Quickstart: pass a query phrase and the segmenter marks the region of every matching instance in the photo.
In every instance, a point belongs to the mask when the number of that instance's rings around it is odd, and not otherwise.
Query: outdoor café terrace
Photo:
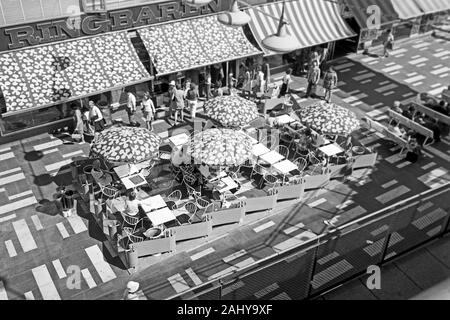
[[[105,243],[113,256],[119,256],[126,268],[132,271],[143,268],[176,252],[187,250],[225,234],[238,226],[247,224],[284,210],[304,200],[305,195],[322,189],[332,181],[341,183],[356,170],[374,166],[377,154],[362,145],[352,133],[359,128],[359,121],[353,113],[336,105],[319,102],[302,107],[288,98],[274,102],[266,98],[264,113],[269,111],[268,115],[260,114],[255,102],[234,95],[214,98],[205,104],[205,120],[190,130],[172,135],[163,141],[159,136],[145,129],[116,125],[102,132],[93,142],[89,159],[78,159],[74,176],[83,199],[106,239]],[[138,210],[130,210],[130,195],[133,191],[137,198]]]

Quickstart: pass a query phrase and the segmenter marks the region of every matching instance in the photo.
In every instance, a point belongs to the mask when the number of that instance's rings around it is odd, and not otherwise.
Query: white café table
[[[190,136],[185,133],[180,133],[182,134],[175,135],[168,138],[170,144],[172,148],[179,146],[181,146],[187,144],[190,140]]]
[[[170,221],[176,220],[176,217],[172,211],[167,207],[165,207],[160,209],[149,212],[146,213],[146,215],[155,227],[156,226],[161,225]]]
[[[125,187],[128,190],[136,188],[140,186],[148,184],[147,183],[147,182],[144,176],[143,176],[139,173],[131,175],[130,176],[122,177],[120,179],[122,183]]]
[[[238,187],[237,183],[230,177],[228,176],[221,179],[219,180],[225,185],[221,187],[219,186],[218,186],[217,190],[219,193],[223,193],[230,190]]]
[[[151,160],[147,160],[136,164],[126,164],[115,167],[113,169],[118,176],[120,178],[128,176],[137,173],[142,169],[150,167]]]
[[[270,149],[263,145],[264,144],[259,143],[252,146],[252,154],[257,157],[261,156],[262,155],[270,152]]]
[[[278,162],[284,159],[284,156],[275,151],[271,151],[263,155],[259,158],[265,162],[270,163],[268,164],[273,165]]]
[[[288,114],[284,114],[276,117],[275,116],[276,121],[279,125],[283,125],[291,123],[297,121],[289,115]]]
[[[340,153],[344,152],[345,150],[335,143],[326,145],[323,146],[318,148],[318,150],[319,150],[327,156],[330,157]]]
[[[149,197],[145,199],[141,200],[141,205],[145,212],[150,212],[150,211],[166,207],[167,205],[162,196],[160,195],[154,195],[156,196]]]
[[[289,160],[283,160],[283,161],[276,163],[273,166],[274,169],[279,172],[285,175],[294,170],[298,170],[298,167],[294,163]]]

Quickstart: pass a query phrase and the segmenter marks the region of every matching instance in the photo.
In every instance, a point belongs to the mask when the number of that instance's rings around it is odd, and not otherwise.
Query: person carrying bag
[[[100,132],[104,129],[105,123],[105,121],[102,113],[100,109],[95,105],[93,101],[89,101],[89,117],[91,124],[94,128],[95,133],[96,132]]]

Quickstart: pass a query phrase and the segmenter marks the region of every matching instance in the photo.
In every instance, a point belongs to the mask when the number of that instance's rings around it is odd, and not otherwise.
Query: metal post
[[[320,239],[318,239],[318,241],[317,245],[314,250],[314,254],[312,260],[313,260],[313,264],[311,270],[308,283],[308,287],[307,298],[308,298],[311,296],[312,286],[311,282],[312,283],[316,268],[318,253],[318,251],[320,247]]]
[[[385,242],[383,246],[382,254],[381,258],[380,265],[383,265],[385,257],[386,257],[386,253],[389,247],[389,244],[392,233],[389,233],[386,238]]]

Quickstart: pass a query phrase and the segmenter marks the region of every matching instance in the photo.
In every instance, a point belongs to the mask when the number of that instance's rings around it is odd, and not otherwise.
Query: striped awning
[[[448,0],[415,0],[415,1],[422,11],[426,14],[428,14],[443,11],[450,10],[450,1]]]
[[[374,21],[371,17],[379,11],[380,25],[383,25],[397,21],[400,19],[391,1],[392,0],[344,0],[347,4],[349,8],[354,14],[355,18],[362,29],[372,29],[374,25],[367,25],[370,24]],[[402,0],[398,1],[401,2]]]
[[[289,23],[287,26],[287,32],[291,35],[296,37],[301,45],[298,49],[309,47],[354,36],[356,35],[347,25],[340,15],[340,9],[336,1],[316,0],[298,0],[294,1],[285,1],[285,18]],[[261,11],[273,16],[280,17],[283,4],[280,2],[277,2],[259,6],[256,9],[250,7],[247,11],[251,18],[249,25],[254,36],[261,47],[261,41],[268,36],[277,33],[278,21],[262,13]],[[272,54],[272,52],[265,50],[266,54]]]
[[[418,6],[415,1],[416,0],[391,0],[394,8],[400,19],[405,20],[413,18],[420,16],[424,14],[420,8]]]
[[[52,105],[106,91],[110,89],[144,81],[151,78],[139,58],[126,32],[119,32],[99,36],[41,46],[0,54],[0,84],[6,103],[8,114]]]
[[[141,28],[138,31],[157,71],[158,76],[210,65],[245,57],[261,54],[262,52],[256,48],[248,41],[243,32],[242,28],[234,28],[222,24],[217,20],[217,16],[213,15],[198,18],[185,20]]]

